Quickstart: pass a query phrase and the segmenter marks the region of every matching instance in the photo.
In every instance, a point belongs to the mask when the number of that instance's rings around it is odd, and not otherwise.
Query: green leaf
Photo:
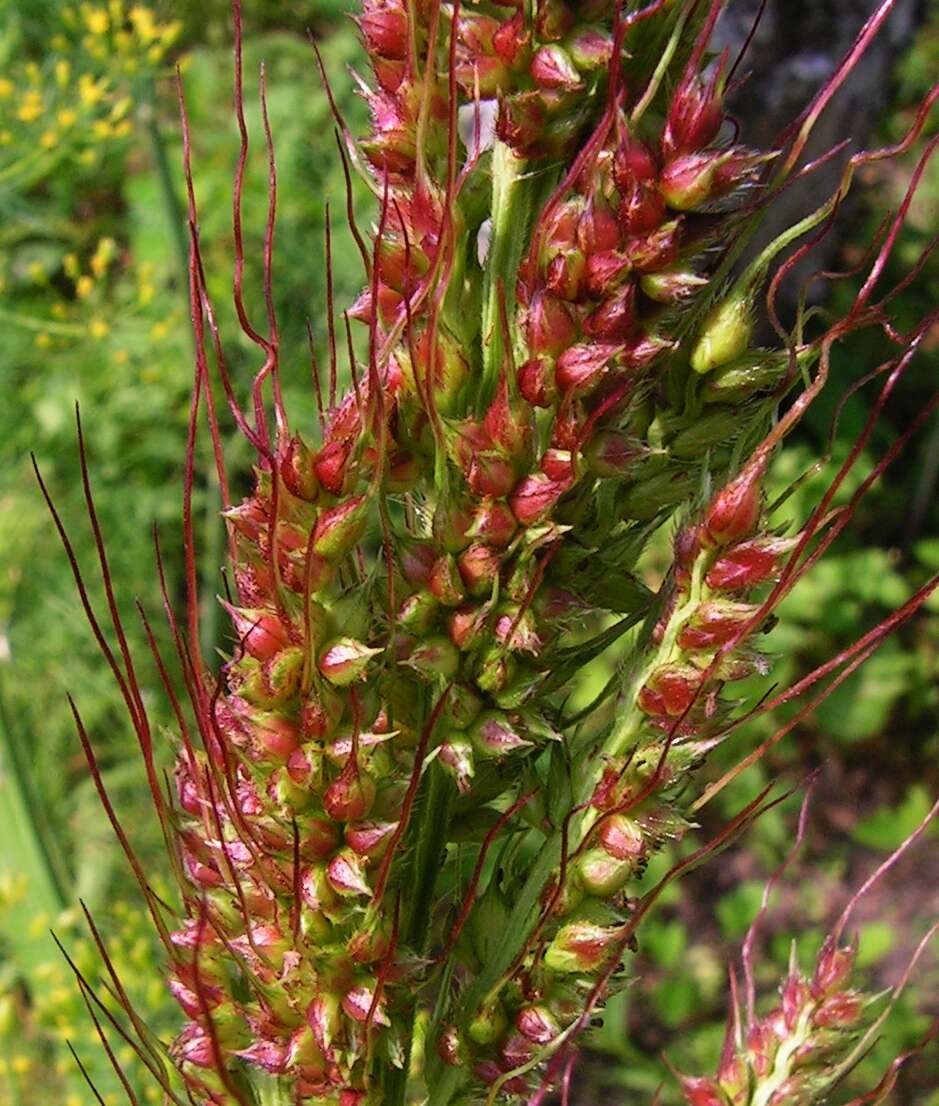
[[[716,913],[724,936],[730,939],[738,938],[745,933],[759,909],[763,893],[763,884],[756,881],[746,881],[722,897],[716,905]]]
[[[855,841],[868,847],[886,851],[895,849],[912,833],[925,817],[932,805],[928,791],[924,785],[916,784],[911,786],[903,802],[895,807],[884,805],[865,818],[858,821],[854,828],[852,835]]]
[[[662,967],[671,969],[677,966],[688,945],[688,937],[686,928],[680,920],[675,919],[648,925],[643,931],[642,947],[644,951],[652,957]]]
[[[683,975],[678,975],[665,981],[655,991],[655,1005],[663,1021],[670,1027],[676,1027],[689,1018],[696,1008],[698,996],[696,986],[692,980]]]
[[[929,538],[918,541],[913,548],[913,552],[916,559],[925,567],[933,571],[939,571],[939,538]]]
[[[11,730],[4,699],[0,698],[0,937],[13,953],[20,968],[30,972],[49,957],[51,948],[48,930],[56,921],[66,904],[63,888],[56,870],[57,848],[42,813],[40,801],[28,775],[28,766]]]
[[[862,968],[869,967],[877,963],[890,952],[896,943],[896,934],[891,924],[884,922],[872,922],[861,929],[859,936],[859,946],[857,960],[857,965]]]
[[[898,700],[907,692],[914,659],[903,652],[900,645],[894,641],[890,641],[832,694],[817,710],[816,715],[820,728],[833,737],[848,741],[870,738],[883,731]]]

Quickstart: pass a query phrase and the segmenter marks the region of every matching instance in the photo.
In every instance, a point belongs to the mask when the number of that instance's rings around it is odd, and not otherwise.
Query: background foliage
[[[173,74],[181,68],[194,139],[194,167],[206,267],[235,379],[245,383],[258,354],[234,327],[231,306],[231,184],[238,141],[230,101],[230,28],[226,0],[173,6],[0,0],[0,373],[6,398],[0,413],[0,1103],[25,1103],[41,1071],[49,1101],[74,1106],[94,1102],[65,1044],[71,1040],[108,1104],[121,1100],[70,972],[48,935],[53,926],[85,973],[101,973],[77,903],[88,903],[120,969],[158,1030],[174,1019],[154,950],[80,755],[64,693],[75,694],[123,816],[154,872],[161,862],[154,820],[147,818],[143,775],[121,705],[84,622],[72,579],[29,469],[33,449],[99,597],[93,546],[83,517],[73,407],[81,404],[98,504],[121,601],[155,718],[168,722],[133,606],[135,597],[159,620],[152,528],[159,528],[172,597],[179,597],[180,488],[192,366],[182,213],[181,144]],[[788,957],[793,934],[806,964],[849,889],[916,823],[939,786],[939,600],[928,608],[758,767],[745,774],[705,819],[715,822],[773,774],[800,775],[823,763],[809,843],[781,889],[766,929],[764,968],[771,981]],[[325,342],[324,222],[331,208],[336,303],[348,305],[361,282],[359,258],[344,222],[344,179],[307,32],[311,28],[354,131],[363,111],[348,66],[358,53],[355,33],[338,0],[260,0],[246,5],[246,71],[251,89],[264,59],[279,178],[275,290],[282,329],[288,402],[303,429],[313,427],[306,330],[309,318],[321,353]],[[789,805],[764,818],[746,842],[671,893],[641,936],[643,983],[611,1003],[582,1071],[578,1102],[648,1103],[662,1077],[661,1050],[679,1067],[706,1069],[719,1047],[727,965],[757,908],[762,885],[790,847],[795,809]],[[939,569],[939,422],[868,499],[850,536],[787,601],[769,642],[786,683],[853,640]],[[884,986],[896,980],[919,931],[914,921],[939,914],[939,860],[926,850],[887,881],[859,914],[862,960]],[[832,388],[811,413],[802,439],[776,465],[776,490],[783,493],[827,447],[835,399],[875,352],[867,347],[842,354]],[[939,997],[939,968],[928,959],[866,1068],[867,1078],[923,1031]],[[884,137],[899,135],[939,63],[939,11],[934,11],[900,70]],[[267,201],[257,94],[247,110],[254,140],[245,199],[249,302],[258,311],[261,237]],[[867,180],[866,200],[853,211],[844,259],[862,253],[886,208],[898,201],[910,166],[892,166]],[[871,451],[876,454],[930,393],[939,361],[939,334],[909,376]],[[203,594],[221,591],[222,536],[211,479],[203,474],[196,500],[201,521]],[[916,256],[936,228],[939,167],[922,190],[899,264]],[[939,1104],[939,1060],[923,1057],[902,1076],[896,1102]],[[870,407],[864,390],[845,408],[831,446],[831,464],[843,455]],[[939,264],[932,260],[908,294],[910,318],[921,315],[939,299]],[[791,494],[791,517],[799,518],[826,475],[821,469]],[[206,643],[219,632],[212,600],[206,604]],[[617,658],[603,657],[590,678],[600,686]],[[357,185],[356,206],[365,225],[369,199]],[[778,717],[749,730],[749,741],[766,735]]]

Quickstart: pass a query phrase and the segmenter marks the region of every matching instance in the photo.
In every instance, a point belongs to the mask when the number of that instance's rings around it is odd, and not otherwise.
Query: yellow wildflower
[[[87,73],[83,73],[79,78],[78,86],[79,98],[85,106],[92,106],[99,102],[104,95],[105,91],[104,81],[95,81],[91,74]]]
[[[5,1036],[11,1033],[17,1026],[19,1022],[19,1018],[14,1001],[10,995],[4,994],[0,999],[0,1036]]]
[[[82,275],[77,279],[75,288],[77,297],[81,299],[86,298],[92,291],[94,287],[94,281],[92,277],[88,275]]]
[[[21,901],[26,897],[28,880],[24,872],[16,875],[4,874],[0,879],[0,908],[7,907]]]
[[[66,108],[60,110],[57,114],[57,122],[64,128],[70,127],[77,121],[77,114],[72,108]]]
[[[46,332],[40,332],[35,335],[34,343],[39,349],[48,349],[52,344],[52,337]]]
[[[112,125],[106,120],[99,119],[94,122],[92,129],[95,137],[101,139],[106,139],[112,136]]]
[[[21,104],[17,113],[19,118],[24,122],[31,122],[38,118],[43,112],[44,108],[42,96],[40,92],[36,90],[29,90],[24,94]]]
[[[108,53],[108,45],[102,38],[91,35],[87,35],[82,39],[82,44],[86,51],[98,60],[106,60]]]
[[[27,272],[31,280],[37,284],[45,282],[47,275],[43,265],[39,260],[34,260],[27,265]]]
[[[0,131],[0,145],[9,145],[12,141],[12,134],[10,131],[3,129],[5,130]]]
[[[40,137],[40,145],[45,149],[51,149],[55,147],[59,140],[59,134],[54,130],[46,130]]]
[[[103,237],[99,241],[89,264],[94,275],[100,278],[106,271],[108,266],[115,256],[117,251],[117,245],[114,239],[110,237]]]
[[[92,337],[98,340],[103,339],[109,332],[110,328],[108,323],[103,319],[96,317],[91,320],[89,324],[89,331]]]
[[[106,35],[110,27],[110,19],[106,10],[99,8],[92,8],[86,5],[82,5],[82,15],[86,26],[91,33],[95,35]]]
[[[12,1057],[11,1065],[14,1072],[20,1075],[26,1074],[31,1069],[31,1060],[26,1054],[17,1054]]]
[[[163,26],[160,37],[162,45],[166,48],[172,45],[182,32],[183,24],[181,20],[173,20]]]
[[[110,112],[110,117],[112,121],[118,121],[126,115],[132,104],[132,99],[128,96],[123,96],[114,103]]]
[[[66,59],[62,58],[57,61],[55,65],[55,75],[57,83],[61,88],[67,85],[71,75],[71,67],[70,62]]]
[[[12,96],[14,89],[14,83],[8,78],[4,77],[0,77],[0,100],[7,100]]]
[[[158,31],[152,10],[143,6],[134,6],[129,13],[129,18],[136,33],[144,43],[149,43],[157,36]]]

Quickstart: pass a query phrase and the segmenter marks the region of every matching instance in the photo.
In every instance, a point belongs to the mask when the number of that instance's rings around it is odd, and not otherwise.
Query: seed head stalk
[[[270,193],[262,256],[265,334],[254,328],[245,305],[241,201],[247,162],[240,4],[235,3],[235,110],[240,138],[233,199],[236,316],[262,358],[245,412],[227,366],[202,266],[188,124],[183,108],[195,365],[184,500],[186,633],[165,605],[190,702],[178,701],[146,616],[144,625],[180,729],[172,816],[153,776],[150,725],[114,601],[82,461],[118,652],[112,652],[82,590],[83,604],[126,698],[177,874],[183,915],[170,926],[120,826],[116,826],[167,945],[169,984],[187,1020],[170,1053],[189,1099],[214,1106],[248,1102],[360,1106],[541,1101],[553,1086],[567,1095],[576,1041],[594,1013],[619,986],[637,927],[669,882],[716,853],[781,798],[765,790],[639,899],[640,880],[653,853],[694,831],[693,813],[739,771],[708,787],[698,777],[708,754],[746,720],[724,687],[772,667],[757,644],[777,604],[847,525],[862,495],[902,450],[916,426],[904,433],[845,505],[833,501],[933,320],[901,336],[889,318],[895,288],[873,297],[934,143],[930,145],[845,317],[822,327],[801,306],[790,332],[781,324],[775,296],[794,259],[769,272],[781,250],[829,227],[859,165],[905,152],[920,135],[933,94],[898,147],[853,155],[835,192],[740,271],[738,258],[776,195],[822,162],[799,168],[799,156],[822,108],[857,63],[893,4],[882,3],[831,80],[771,151],[740,145],[723,103],[738,62],[707,56],[721,2],[446,5],[433,0],[365,0],[357,19],[372,74],[359,88],[371,111],[371,132],[356,141],[333,104],[344,168],[366,174],[379,208],[370,242],[352,225],[365,267],[364,290],[345,312],[351,388],[341,396],[327,215],[328,386],[324,397],[316,350],[310,346],[321,437],[314,446],[293,431],[281,397],[281,347],[272,291],[277,172],[261,74],[261,100]],[[826,383],[834,344],[863,327],[883,332],[898,352],[870,375],[885,381],[872,415],[818,507],[788,532],[774,518],[764,492],[771,457]],[[214,449],[234,579],[228,656],[213,673],[199,644],[200,600],[191,507],[197,430],[203,409]],[[932,584],[850,649],[771,703],[815,690],[810,710],[926,600]],[[232,421],[257,453],[253,493],[236,505],[230,499],[206,336]],[[818,993],[787,1028],[759,1102],[774,1102],[829,996]],[[564,694],[588,662],[616,644],[622,666],[592,706],[571,715]],[[656,594],[640,578],[650,540],[673,521],[673,563]],[[754,346],[755,321],[763,310],[778,331],[779,349]],[[114,818],[90,740],[80,732],[102,799]],[[350,326],[364,325],[368,354],[359,362]],[[761,756],[776,738],[740,755],[744,765]]]

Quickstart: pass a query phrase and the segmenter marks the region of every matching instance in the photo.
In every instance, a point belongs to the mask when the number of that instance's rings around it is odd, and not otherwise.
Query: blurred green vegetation
[[[6,399],[0,413],[0,1103],[26,1104],[41,1072],[48,1102],[84,1106],[94,1101],[64,1043],[71,1039],[109,1106],[119,1092],[69,971],[47,933],[53,927],[92,980],[102,973],[76,903],[86,901],[147,1016],[162,1030],[174,1017],[128,874],[88,778],[64,694],[72,691],[99,755],[106,783],[151,871],[164,864],[135,745],[117,691],[94,645],[29,463],[31,449],[64,518],[98,610],[103,596],[81,494],[73,405],[81,406],[95,490],[121,609],[155,723],[171,721],[133,606],[136,598],[161,621],[151,528],[158,526],[172,600],[181,597],[181,488],[193,358],[188,322],[181,143],[174,75],[179,65],[192,127],[194,172],[205,266],[235,384],[245,392],[259,353],[236,328],[231,302],[231,189],[238,143],[231,103],[231,41],[227,0],[167,5],[0,0],[0,368]],[[767,932],[760,979],[772,987],[796,934],[806,964],[845,894],[909,829],[939,786],[939,601],[934,600],[765,760],[727,788],[702,821],[712,828],[777,773],[793,778],[825,762],[805,861],[785,883]],[[244,202],[249,315],[261,314],[261,246],[268,198],[257,80],[262,58],[279,169],[275,287],[288,406],[301,428],[313,427],[306,331],[308,318],[322,351],[325,328],[324,219],[332,211],[336,303],[349,304],[362,280],[358,254],[344,221],[345,184],[307,30],[312,29],[354,132],[364,117],[348,67],[358,56],[357,39],[340,0],[258,0],[245,4],[247,111],[252,143]],[[798,799],[764,818],[745,842],[668,896],[643,931],[639,964],[645,981],[616,998],[592,1038],[578,1102],[647,1103],[662,1079],[661,1050],[681,1069],[702,1071],[713,1065],[721,1041],[727,965],[759,903],[761,888],[790,847]],[[784,685],[832,655],[902,602],[939,566],[939,419],[867,498],[849,535],[787,601],[766,647],[778,657],[773,678]],[[878,986],[896,981],[917,915],[937,906],[911,881],[889,885],[861,925],[861,958]],[[826,450],[835,399],[877,353],[869,337],[839,355],[831,388],[811,412],[799,441],[781,457],[773,478],[781,494]],[[869,1086],[892,1055],[913,1043],[939,993],[936,961],[927,959],[853,1087]],[[223,551],[210,459],[202,446],[196,491],[207,640],[221,632],[214,613]],[[902,66],[885,137],[897,138],[939,64],[939,18],[936,13]],[[939,333],[908,374],[864,461],[871,462],[933,392],[939,359]],[[798,487],[782,514],[801,519],[867,417],[874,392],[868,387],[847,404],[826,466]],[[864,249],[886,206],[895,206],[912,166],[910,161],[873,172],[848,255]],[[915,206],[893,276],[912,263],[936,227],[939,169],[934,162]],[[935,1106],[939,1066],[923,1058],[901,1078],[900,1102]],[[939,301],[939,263],[931,259],[903,300],[909,322]],[[714,776],[787,717],[780,711],[737,734],[714,760]],[[248,457],[224,422],[238,493]],[[366,226],[369,198],[356,183],[356,206]],[[677,1102],[674,1085],[665,1084],[662,1103]],[[131,1078],[143,1089],[143,1071],[130,1062]]]

